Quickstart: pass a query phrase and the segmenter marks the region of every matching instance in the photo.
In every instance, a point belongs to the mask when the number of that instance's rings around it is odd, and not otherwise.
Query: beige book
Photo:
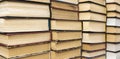
[[[49,51],[50,49],[50,43],[45,43],[41,44],[36,44],[27,46],[23,46],[14,48],[9,48],[1,46],[0,47],[0,55],[5,56],[3,57],[9,58],[19,56],[23,56],[28,54],[41,53],[39,52]]]
[[[69,32],[71,31],[67,32],[62,31],[64,32],[54,31],[52,33],[52,40],[70,40],[81,39],[82,37],[82,32]]]
[[[51,26],[52,30],[82,30],[82,25],[80,21],[61,21],[57,20],[59,21],[55,20],[52,20],[51,22]],[[74,25],[73,26],[73,24],[74,24]]]
[[[95,22],[83,22],[83,31],[87,31],[100,32],[105,32],[106,31],[105,27],[106,29],[106,24],[105,23]]]
[[[107,27],[107,33],[120,33],[120,28],[118,27]]]
[[[106,48],[105,44],[82,44],[82,48],[83,50],[92,51],[96,50],[105,49]]]
[[[41,31],[48,31],[49,30],[48,23],[49,25],[48,21],[49,23],[48,19],[17,19],[19,18],[15,19],[6,19],[0,18],[0,29],[1,27],[0,32],[28,32]]]
[[[105,42],[105,34],[103,33],[83,33],[83,42],[88,43],[98,43]]]
[[[107,11],[115,11],[115,10],[119,12],[120,12],[120,6],[116,4],[107,4]],[[111,7],[112,7],[112,8],[111,9]]]
[[[120,4],[120,0],[106,0],[106,3],[111,3],[115,2]]]
[[[80,47],[81,45],[81,40],[75,40],[71,41],[59,42],[55,41],[51,42],[51,48],[54,50],[62,50],[72,48],[76,47]]]
[[[108,12],[107,15],[107,17],[120,17],[120,14],[115,12]]]
[[[102,56],[93,58],[91,59],[106,59],[106,56]],[[87,58],[81,58],[84,59],[89,59]]]
[[[120,42],[120,35],[107,34],[107,42]]]
[[[98,4],[105,5],[105,3],[106,5],[105,0],[79,0],[79,2],[84,2],[89,1],[94,2]]]
[[[101,50],[103,51],[91,52],[90,53],[88,52],[82,51],[82,56],[87,57],[93,57],[105,54],[106,53],[105,50]]]
[[[41,42],[50,41],[51,37],[50,39],[50,33],[48,32],[41,33],[37,32],[39,33],[19,33],[21,34],[17,33],[19,34],[14,34],[8,35],[0,34],[0,43],[8,45],[15,45],[26,44],[30,43]]]
[[[106,22],[106,16],[104,15],[93,13],[89,12],[85,12],[83,13],[79,13],[79,20],[93,20],[98,21],[102,21]]]
[[[8,1],[3,1],[2,3],[1,1],[0,10],[1,11],[0,14],[1,18],[3,16],[10,16],[23,17],[50,17],[49,5],[39,4],[34,4],[22,2],[18,2]]]
[[[28,0],[26,1],[30,1],[41,2],[50,3],[50,0]]]
[[[52,3],[52,7],[64,9],[76,11],[78,11],[78,6],[70,4],[63,3],[59,2],[52,2],[51,5]]]
[[[58,1],[67,2],[67,3],[78,4],[78,0],[56,0]]]
[[[78,49],[69,50],[65,51],[57,52],[52,51],[51,54],[51,59],[67,59],[72,58],[78,56],[82,55],[81,54],[81,52],[80,48],[76,48]]]
[[[81,3],[83,4],[79,4],[79,11],[89,11],[90,10],[95,12],[102,13],[106,14],[106,7],[100,6],[95,4],[89,3]]]
[[[61,19],[68,20],[78,20],[78,12],[69,11],[57,9],[52,8],[52,18],[56,19],[60,19],[63,20]]]

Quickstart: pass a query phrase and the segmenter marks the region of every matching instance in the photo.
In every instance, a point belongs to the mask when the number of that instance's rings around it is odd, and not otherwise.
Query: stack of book
[[[107,0],[107,12],[108,10],[107,17],[107,59],[120,59],[120,0]]]
[[[1,8],[0,11],[1,11],[0,14],[0,59],[49,59],[50,57],[50,38],[51,40],[49,29],[49,23],[50,13],[50,9],[49,4],[50,6],[50,1],[48,0],[31,0],[25,1],[21,0],[3,0],[2,2],[1,0],[0,7]]]
[[[52,11],[51,14],[52,12],[51,27],[52,38],[51,47],[52,51],[51,52],[51,59],[80,59],[81,53],[81,47],[82,31],[81,33],[82,28],[81,21],[78,20],[78,1],[76,0],[52,0],[51,11]]]
[[[79,20],[83,21],[82,22],[83,28],[83,37],[82,44],[83,42],[82,47],[82,59],[105,59],[106,55],[105,57],[106,52],[105,52],[106,50],[106,46],[105,48],[106,44],[105,43],[106,39],[105,41],[106,37],[105,39],[106,25],[106,13],[105,0],[79,0],[79,12],[80,10],[79,16]]]

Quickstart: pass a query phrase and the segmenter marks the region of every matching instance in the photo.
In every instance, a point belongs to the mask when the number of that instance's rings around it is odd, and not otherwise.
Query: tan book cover
[[[103,44],[82,44],[82,48],[83,50],[92,51],[96,50],[105,49],[106,47],[105,43]]]
[[[106,59],[106,56],[102,56],[93,58],[91,59]],[[90,59],[88,58],[84,58],[84,57],[81,59]]]
[[[120,33],[120,28],[118,27],[107,27],[107,33]]]
[[[57,1],[68,2],[66,3],[78,4],[78,0],[55,0]]]
[[[115,12],[108,12],[107,15],[107,17],[120,17],[120,14]]]
[[[107,42],[120,42],[120,35],[108,34],[107,35]]]
[[[74,40],[72,41],[66,41],[62,42],[64,41],[61,42],[57,41],[59,42],[55,41],[51,42],[51,46],[52,50],[62,50],[72,48],[76,47],[80,47],[81,45],[81,40]]]
[[[28,32],[41,31],[48,31],[49,29],[48,25],[49,25],[48,21],[49,23],[48,19],[18,19],[20,18],[14,19],[8,19],[0,18],[0,29],[1,27],[0,32]]]
[[[120,12],[120,6],[116,4],[107,4],[107,11],[116,11]],[[112,8],[111,9],[111,7],[112,7]]]
[[[105,23],[95,22],[83,22],[83,31],[87,31],[100,32],[105,32],[106,30],[106,24]]]
[[[95,4],[89,3],[82,3],[80,4],[79,5],[79,11],[89,11],[89,10],[100,13],[106,14],[106,7],[100,6]]]
[[[56,20],[52,20],[51,22],[51,26],[52,30],[82,30],[82,23],[79,21],[64,21]],[[74,24],[74,25],[73,26],[73,24]]]
[[[5,56],[3,57],[9,58],[19,56],[23,56],[28,54],[41,53],[39,52],[49,51],[50,49],[50,43],[45,43],[41,44],[36,44],[27,46],[23,46],[14,48],[9,48],[1,46],[0,47],[0,55]]]
[[[53,1],[52,3],[51,1],[52,7],[64,9],[69,10],[78,11],[78,6],[71,4],[63,3],[59,2],[55,1],[57,2]]]
[[[52,34],[52,40],[70,40],[81,39],[82,37],[82,32],[71,32],[69,31],[70,32],[61,31],[63,32],[59,31],[61,32],[57,31],[53,31]]]
[[[111,3],[115,2],[120,4],[120,0],[106,0],[106,3]]]
[[[69,59],[74,57],[79,56],[81,55],[81,51],[80,48],[76,48],[78,49],[74,49],[65,51],[57,52],[51,51],[51,59]]]
[[[106,5],[105,0],[79,0],[79,2],[85,2],[90,1],[98,4],[105,5],[105,3]]]
[[[105,42],[105,34],[103,33],[83,33],[83,42],[88,43],[98,43]]]
[[[104,15],[93,13],[89,12],[85,12],[83,13],[79,13],[79,20],[93,20],[98,21],[102,21],[106,22],[106,16]]]
[[[50,0],[28,0],[26,1],[30,1],[41,2],[50,3]]]
[[[50,39],[50,33],[49,32],[45,32],[41,33],[43,32],[39,33],[40,32],[36,33],[24,33],[10,34],[8,35],[0,34],[0,43],[8,45],[15,45],[26,44],[30,43],[41,42],[50,41],[51,37]]]
[[[1,17],[5,16],[9,16],[22,17],[50,17],[49,5],[41,4],[35,4],[22,2],[18,2],[8,1],[3,1],[2,3],[1,1],[0,10],[1,11],[2,11],[0,14]],[[9,11],[8,12],[8,10],[9,10]]]
[[[61,19],[68,20],[78,20],[78,12],[69,11],[63,10],[52,8],[52,18],[55,19],[60,19],[63,20]]]

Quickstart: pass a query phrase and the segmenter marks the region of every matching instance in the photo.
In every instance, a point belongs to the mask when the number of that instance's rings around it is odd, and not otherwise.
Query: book
[[[57,1],[70,3],[74,4],[78,4],[78,0],[55,0]]]
[[[105,5],[105,3],[106,5],[105,0],[79,0],[79,2],[89,2],[87,1],[93,2],[98,4]]]
[[[101,43],[105,42],[105,33],[83,33],[83,42],[86,43]]]
[[[63,41],[70,40],[81,39],[82,37],[82,32],[69,31],[64,32],[66,31],[52,31],[52,40],[56,40]]]
[[[49,5],[41,4],[35,4],[24,2],[22,2],[18,1],[20,2],[12,1],[2,1],[0,7],[1,8],[0,11],[3,11],[0,13],[0,17],[6,17],[4,16],[15,17],[41,17],[50,18],[50,16]]]
[[[116,18],[107,18],[107,25],[110,26],[120,26],[120,19]]]
[[[120,52],[117,53],[107,52],[107,59],[120,59]]]
[[[28,54],[40,53],[46,51],[50,51],[50,43],[36,43],[38,44],[35,43],[31,45],[31,44],[17,46],[9,46],[9,48],[4,46],[0,46],[0,55],[5,57],[6,58],[13,58],[19,56],[17,57],[22,56],[24,56]],[[42,47],[42,48],[41,49],[41,47]]]
[[[112,27],[108,26],[107,29],[107,33],[120,33],[120,28],[118,27]]]
[[[53,51],[51,51],[52,56],[51,54],[51,59],[68,59],[76,57],[76,56],[80,56],[81,54],[81,52],[80,48],[75,48],[77,49],[73,49],[64,51],[57,52]]]
[[[22,18],[24,19],[20,18],[6,18],[8,19],[4,18],[0,18],[0,29],[1,27],[0,32],[28,32],[41,31],[49,31],[49,25],[48,27],[49,23],[49,20],[47,19],[26,19]]]
[[[72,11],[62,10],[57,8],[53,8],[51,9],[52,11],[52,19],[56,19],[67,20],[78,20],[78,12]]]
[[[113,3],[114,2],[120,4],[120,0],[106,0],[106,3]]]
[[[82,46],[81,45],[81,40],[72,40],[70,41],[55,41],[51,42],[51,49],[54,50],[61,50],[73,48]]]
[[[105,23],[97,22],[85,21],[87,22],[83,22],[83,31],[87,31],[96,32],[105,32],[106,30],[106,24]]]
[[[69,10],[78,11],[78,6],[71,4],[64,3],[56,1],[52,1],[51,3],[51,7],[62,9]]]
[[[120,44],[115,44],[107,43],[107,49],[108,51],[112,51],[115,52],[120,51]]]
[[[120,12],[120,6],[116,4],[107,4],[107,11],[116,11]],[[112,7],[112,8],[111,9],[111,7]]]
[[[33,32],[29,33],[16,33],[12,34],[14,33],[10,34],[0,34],[0,43],[8,45],[17,45],[26,44],[39,42],[43,42],[50,41],[51,37],[50,39],[50,32],[38,32],[34,33]]]
[[[90,12],[84,12],[82,13],[83,12],[79,13],[79,20],[88,21],[86,20],[95,21],[99,21],[106,22],[106,16],[104,15],[99,14]]]
[[[82,49],[88,51],[93,51],[97,50],[106,49],[105,43],[99,44],[87,44],[83,43],[82,45]]]
[[[91,57],[82,57],[82,59],[106,59],[106,56],[104,55],[100,56],[94,57],[89,58]]]
[[[120,18],[120,14],[116,12],[108,12],[107,15],[107,17],[113,17]]]
[[[55,20],[51,20],[51,29],[54,30],[82,30],[82,23],[79,21],[65,21]],[[74,24],[74,25],[73,26],[73,24]]]
[[[39,2],[50,3],[50,0],[25,0],[28,1]]]
[[[111,34],[107,34],[107,42],[120,42],[119,37],[120,39],[120,35]]]
[[[90,3],[83,3],[79,4],[79,11],[83,12],[84,11],[90,11],[100,13],[106,14],[106,7],[100,6],[96,4]]]

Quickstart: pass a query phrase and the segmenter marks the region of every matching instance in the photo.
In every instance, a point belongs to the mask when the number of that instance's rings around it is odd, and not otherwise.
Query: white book
[[[112,51],[117,52],[115,51],[120,51],[120,44],[113,44],[107,43],[107,49],[108,51]]]
[[[117,53],[107,52],[107,59],[120,59],[120,52]]]
[[[110,26],[120,26],[120,19],[114,18],[108,18],[107,21],[107,25]]]
[[[111,3],[116,2],[120,4],[120,0],[106,0],[106,3]]]

